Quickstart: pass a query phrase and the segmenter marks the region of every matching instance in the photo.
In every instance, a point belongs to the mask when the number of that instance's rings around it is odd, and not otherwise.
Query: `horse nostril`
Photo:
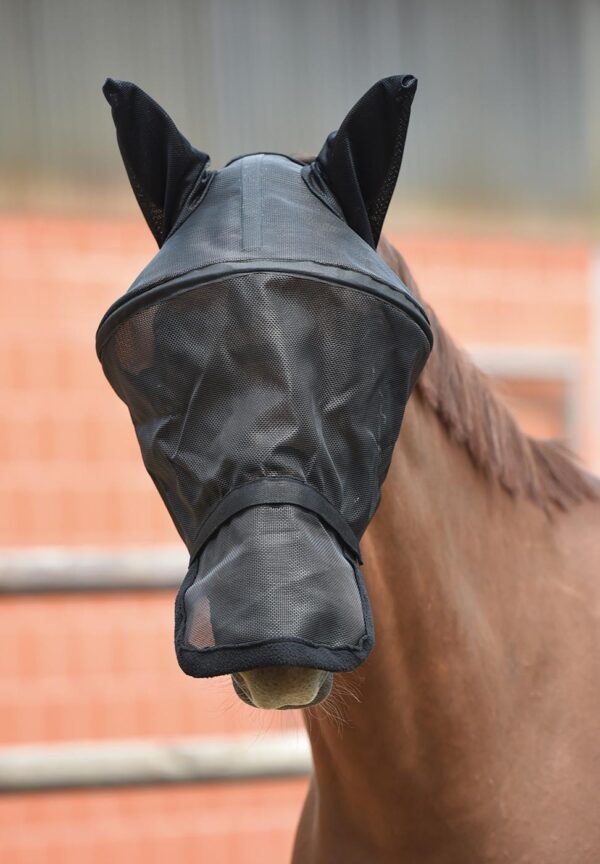
[[[300,667],[266,667],[232,675],[232,681],[235,692],[242,701],[254,707],[265,709],[276,709],[280,710],[309,707],[325,699],[331,691],[333,674],[322,670],[305,669]]]

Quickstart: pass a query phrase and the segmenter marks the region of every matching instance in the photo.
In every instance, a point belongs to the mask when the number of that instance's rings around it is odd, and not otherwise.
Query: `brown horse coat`
[[[377,640],[372,656],[357,671],[337,678],[333,711],[328,703],[306,712],[315,770],[297,834],[294,864],[526,864],[596,864],[600,859],[600,506],[598,482],[582,473],[556,446],[526,439],[490,392],[480,374],[453,345],[433,316],[437,346],[408,409],[378,512],[364,538],[365,575],[374,612]],[[399,254],[383,241],[380,251],[411,288],[416,288]]]

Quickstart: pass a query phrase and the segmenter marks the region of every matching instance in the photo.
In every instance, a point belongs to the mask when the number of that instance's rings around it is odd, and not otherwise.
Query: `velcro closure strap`
[[[315,488],[291,477],[269,476],[248,482],[229,491],[211,510],[201,524],[195,539],[190,549],[190,560],[194,559],[212,534],[226,521],[239,512],[250,507],[263,504],[292,504],[313,512],[332,528],[347,547],[358,562],[362,563],[358,538],[346,520],[332,504]]]

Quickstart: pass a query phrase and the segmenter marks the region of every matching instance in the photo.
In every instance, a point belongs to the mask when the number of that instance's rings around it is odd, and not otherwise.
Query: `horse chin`
[[[333,681],[333,673],[325,671],[300,667],[264,667],[231,675],[234,692],[245,703],[255,708],[285,710],[311,707],[325,700],[331,692]]]

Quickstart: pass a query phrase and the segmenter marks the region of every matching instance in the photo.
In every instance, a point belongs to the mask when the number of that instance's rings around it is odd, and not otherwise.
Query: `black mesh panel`
[[[282,274],[252,273],[197,287],[142,310],[117,327],[101,354],[105,372],[131,411],[144,460],[189,548],[206,513],[233,487],[264,476],[289,476],[315,487],[344,517],[359,537],[376,509],[380,486],[386,474],[405,405],[429,349],[426,336],[398,307],[357,289]]]
[[[338,540],[313,513],[288,505],[262,505],[247,509],[230,520],[207,543],[200,556],[195,582],[185,592],[185,643],[199,649],[228,646],[236,646],[268,640],[300,639],[333,648],[357,644],[365,633],[365,623],[353,565],[342,553]]]

